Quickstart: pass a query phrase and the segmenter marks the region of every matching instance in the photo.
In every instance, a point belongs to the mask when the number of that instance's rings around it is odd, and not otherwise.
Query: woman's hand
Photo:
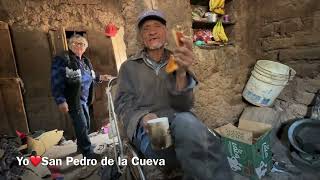
[[[112,75],[104,74],[106,75],[100,75],[100,80],[103,81],[109,81],[114,78]]]
[[[59,103],[58,107],[60,111],[60,112],[65,113],[67,113],[69,110],[67,102],[64,102],[60,104]]]

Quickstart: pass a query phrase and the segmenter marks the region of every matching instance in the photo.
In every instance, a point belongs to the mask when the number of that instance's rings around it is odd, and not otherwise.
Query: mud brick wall
[[[259,37],[260,51],[258,54],[257,58],[274,60],[285,64],[296,70],[297,74],[293,81],[287,86],[281,94],[276,103],[276,106],[287,112],[288,119],[292,119],[298,117],[304,117],[307,112],[307,106],[311,104],[317,89],[320,89],[320,2],[317,0],[284,0],[280,1],[276,0],[270,0],[268,1],[258,0],[259,9],[258,16],[260,17],[259,24],[261,31]]]

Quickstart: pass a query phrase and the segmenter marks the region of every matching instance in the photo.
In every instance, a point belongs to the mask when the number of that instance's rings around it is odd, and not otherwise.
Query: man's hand
[[[60,112],[65,113],[67,113],[69,110],[67,102],[64,102],[60,104],[59,103],[58,107],[60,111]]]
[[[148,133],[147,122],[150,120],[158,118],[159,117],[155,114],[153,113],[149,113],[145,115],[142,119],[143,126],[146,132]]]
[[[190,39],[185,38],[181,38],[182,43],[183,41],[183,46],[179,47],[175,50],[174,55],[177,65],[178,63],[179,69],[175,72],[177,72],[177,75],[185,75],[187,70],[193,65],[195,61],[194,58],[192,48],[192,40]]]
[[[100,75],[100,80],[103,81],[109,81],[113,78],[115,78],[111,75],[106,74],[104,75]]]
[[[185,88],[188,84],[188,82],[186,74],[187,71],[194,63],[195,62],[192,50],[192,40],[184,38],[181,38],[181,42],[184,44],[182,46],[177,48],[174,53],[174,56],[179,68],[176,71],[176,90],[180,91]]]

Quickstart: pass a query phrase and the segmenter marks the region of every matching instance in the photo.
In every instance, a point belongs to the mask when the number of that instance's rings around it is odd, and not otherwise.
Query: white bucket
[[[283,64],[277,62],[266,60],[259,60],[256,64],[249,80],[247,83],[242,95],[249,102],[255,105],[260,106],[268,106],[272,105],[274,101],[278,96],[283,89],[287,84],[289,80],[292,80],[296,73],[293,69]]]

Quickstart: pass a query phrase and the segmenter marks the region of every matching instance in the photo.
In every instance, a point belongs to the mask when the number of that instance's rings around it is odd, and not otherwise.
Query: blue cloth
[[[64,95],[65,86],[66,70],[66,60],[65,60],[58,56],[57,55],[54,59],[52,66],[51,79],[52,85],[51,85],[53,97],[54,97],[56,104],[60,104],[67,101]],[[86,104],[88,99],[90,86],[93,81],[93,79],[91,75],[90,68],[84,63],[83,58],[81,61],[78,56],[77,58],[77,62],[81,71],[81,97],[80,95],[81,104]]]
[[[93,81],[93,79],[91,75],[90,68],[85,64],[83,60],[79,60],[77,56],[77,58],[78,62],[80,66],[81,74],[82,78],[81,89],[81,97],[80,95],[81,104],[87,104],[89,93],[90,86]]]
[[[138,129],[137,127],[136,139],[138,140],[138,144],[137,144],[140,151],[144,154],[146,154],[147,148],[147,147],[151,145],[151,143],[149,138],[145,130],[141,124],[141,122]]]
[[[69,111],[69,113],[71,117],[74,129],[76,134],[77,140],[77,144],[78,148],[84,156],[88,157],[89,156],[93,153],[93,150],[91,148],[91,142],[89,137],[88,134],[90,127],[90,118],[88,106],[86,104],[82,104],[81,107],[81,109],[77,110],[73,110]]]
[[[58,56],[56,56],[53,61],[51,69],[51,86],[52,94],[56,103],[56,104],[60,104],[67,101],[64,95],[65,85],[66,69],[65,71],[66,64],[66,60],[65,60]]]

